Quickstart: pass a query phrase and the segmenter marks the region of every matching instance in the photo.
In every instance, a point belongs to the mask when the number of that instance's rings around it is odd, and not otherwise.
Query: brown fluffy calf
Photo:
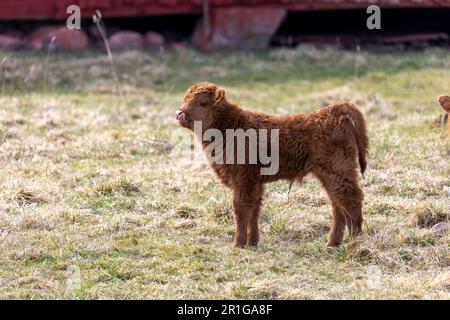
[[[444,95],[442,95],[438,97],[438,101],[447,113],[444,118],[444,122],[445,120],[448,124],[448,128],[450,134],[450,122],[448,119],[448,118],[450,114],[450,96]]]
[[[236,225],[235,246],[240,247],[247,245],[256,246],[259,240],[258,221],[264,190],[265,183],[281,179],[292,180],[301,180],[307,173],[313,173],[320,181],[327,192],[332,203],[333,222],[327,246],[337,246],[342,242],[346,224],[352,236],[361,233],[363,219],[362,214],[363,193],[358,182],[358,161],[361,173],[365,172],[368,141],[364,116],[353,104],[347,102],[334,104],[315,112],[286,115],[274,115],[244,110],[226,99],[224,90],[211,83],[198,83],[189,88],[185,96],[183,105],[177,113],[177,119],[182,126],[192,130],[194,121],[202,121],[203,131],[212,128],[219,130],[225,135],[225,129],[279,129],[279,172],[273,175],[260,175],[261,164],[226,164],[210,163],[215,173],[224,185],[232,189],[233,203]],[[203,149],[211,142],[202,141]]]

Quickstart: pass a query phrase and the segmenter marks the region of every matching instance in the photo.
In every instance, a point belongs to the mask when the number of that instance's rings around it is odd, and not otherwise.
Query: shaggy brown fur
[[[332,203],[333,222],[327,246],[337,246],[342,242],[346,224],[352,236],[361,233],[363,219],[362,214],[363,193],[358,183],[358,158],[361,174],[365,172],[368,141],[364,116],[353,104],[348,102],[334,104],[315,112],[286,115],[274,115],[244,110],[227,100],[224,90],[211,83],[197,83],[187,90],[183,105],[177,113],[177,118],[181,126],[193,130],[193,121],[202,121],[203,129],[216,128],[225,135],[225,129],[279,129],[279,172],[274,175],[260,175],[261,164],[210,164],[216,174],[223,184],[232,189],[234,213],[236,223],[235,246],[240,247],[247,245],[256,246],[259,239],[258,221],[264,190],[265,183],[281,179],[292,181],[302,179],[307,173],[313,173],[320,181],[327,192]],[[205,148],[209,142],[202,142]]]
[[[450,134],[450,121],[448,121],[448,119],[450,112],[450,96],[444,95],[442,95],[438,97],[438,101],[446,112],[447,112],[444,117],[444,122],[447,122],[448,124],[448,129]]]

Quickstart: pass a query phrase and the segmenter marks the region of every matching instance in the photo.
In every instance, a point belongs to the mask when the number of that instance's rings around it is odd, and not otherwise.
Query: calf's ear
[[[225,91],[221,88],[217,87],[214,94],[214,104],[217,104],[224,100],[225,95]]]

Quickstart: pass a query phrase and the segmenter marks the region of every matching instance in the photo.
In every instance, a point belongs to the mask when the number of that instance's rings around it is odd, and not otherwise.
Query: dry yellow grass
[[[48,82],[44,89],[42,81],[45,56],[25,53],[0,53],[9,57],[0,78],[0,298],[77,298],[81,299],[182,298],[378,299],[411,298],[449,299],[449,233],[437,237],[430,229],[436,222],[448,220],[450,209],[450,171],[449,164],[450,140],[444,127],[432,125],[442,112],[435,96],[450,89],[450,63],[448,51],[433,49],[423,52],[403,52],[379,55],[308,47],[295,50],[276,50],[257,54],[245,53],[204,55],[188,50],[162,56],[139,52],[127,52],[114,57],[127,102],[117,97],[107,58],[97,53],[51,55],[47,68]],[[278,113],[309,111],[338,99],[353,99],[366,115],[371,142],[369,168],[363,181],[365,222],[363,236],[348,240],[334,251],[324,248],[330,220],[330,205],[316,180],[307,177],[303,185],[294,185],[287,202],[288,183],[270,184],[261,221],[262,232],[261,243],[257,250],[232,248],[233,226],[229,193],[213,179],[206,165],[182,155],[192,146],[188,133],[178,128],[173,116],[187,86],[199,80],[214,81],[226,88],[230,98],[249,108]],[[359,65],[356,77],[354,68],[356,58]]]

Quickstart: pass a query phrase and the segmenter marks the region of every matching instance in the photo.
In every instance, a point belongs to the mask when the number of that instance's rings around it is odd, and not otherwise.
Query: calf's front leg
[[[246,188],[235,188],[233,191],[233,200],[234,214],[236,225],[236,229],[234,241],[234,245],[241,248],[246,245],[255,246],[257,245],[259,238],[259,229],[258,227],[259,213],[262,200],[263,189],[261,185],[257,184]]]

